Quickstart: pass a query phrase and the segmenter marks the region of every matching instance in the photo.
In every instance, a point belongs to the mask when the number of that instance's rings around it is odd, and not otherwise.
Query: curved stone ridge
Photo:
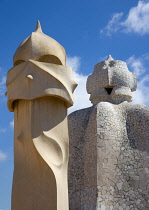
[[[68,108],[69,107],[73,105],[73,92],[77,85],[74,81],[72,77],[72,71],[71,67],[67,67],[65,66],[48,63],[31,60],[22,63],[17,66],[14,67],[8,72],[6,85],[8,90],[7,94],[8,100],[8,107],[10,111],[13,111],[14,107],[13,106],[14,101],[21,99],[32,100],[45,96],[51,96],[58,97],[65,101]]]
[[[136,90],[137,83],[136,82],[136,75],[128,70],[126,63],[122,61],[116,60],[115,60],[109,55],[106,61],[102,61],[102,62],[96,64],[94,68],[94,72],[88,77],[87,84],[87,91],[90,95],[91,93],[90,99],[93,104],[96,104],[101,101],[105,101],[117,104],[126,101],[130,102],[132,97],[132,96],[131,92]]]
[[[66,64],[66,54],[65,50],[57,41],[52,38],[48,36],[43,33],[40,24],[39,20],[37,23],[37,27],[35,31],[21,43],[15,53],[13,61],[15,66],[21,63],[22,62],[27,61],[30,59],[41,61],[41,62],[44,61],[57,64],[64,65]]]

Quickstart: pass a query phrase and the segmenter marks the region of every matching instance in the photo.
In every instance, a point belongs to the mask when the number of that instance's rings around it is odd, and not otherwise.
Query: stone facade
[[[89,76],[87,84],[87,90],[91,95],[92,107],[77,111],[69,115],[70,156],[69,165],[69,194],[70,210],[128,210],[149,210],[149,129],[149,108],[143,105],[137,105],[130,103],[131,99],[131,91],[136,90],[136,82],[135,75],[128,71],[126,64],[121,61],[114,61],[110,56],[107,61],[102,62],[95,66],[95,70],[93,74]],[[107,92],[107,88],[111,88],[109,93]]]

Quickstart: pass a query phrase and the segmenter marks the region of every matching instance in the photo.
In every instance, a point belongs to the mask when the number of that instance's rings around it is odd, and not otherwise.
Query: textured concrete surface
[[[106,61],[98,64],[98,70],[91,75],[88,80],[87,87],[91,94],[91,99],[93,106],[89,108],[77,111],[69,115],[70,156],[69,165],[69,188],[70,210],[94,210],[96,209],[101,210],[127,210],[131,209],[136,210],[149,210],[149,122],[149,108],[143,105],[130,104],[131,96],[129,93],[135,89],[136,87],[135,75],[128,71],[126,64],[120,61],[114,61],[109,56],[108,63],[108,69],[103,70],[103,65]],[[104,90],[108,87],[111,87],[111,83],[113,88],[110,95]],[[129,91],[123,94],[124,87],[128,87]],[[121,90],[117,96],[115,91],[119,88]],[[120,64],[123,68],[119,68]],[[116,63],[114,65],[110,63]],[[111,79],[106,79],[111,77]]]

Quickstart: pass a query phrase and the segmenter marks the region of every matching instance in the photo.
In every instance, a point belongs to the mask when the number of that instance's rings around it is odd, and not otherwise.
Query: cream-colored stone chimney
[[[73,105],[73,96],[72,94],[77,84],[73,81],[72,74],[72,68],[65,66],[66,56],[64,48],[56,41],[43,33],[38,21],[36,30],[20,44],[14,56],[14,67],[9,70],[7,78],[7,86],[8,90],[7,94],[8,100],[8,106],[9,110],[14,112],[14,171],[12,193],[12,210],[68,210],[68,190],[67,177],[68,155],[68,139],[67,116],[67,108]]]

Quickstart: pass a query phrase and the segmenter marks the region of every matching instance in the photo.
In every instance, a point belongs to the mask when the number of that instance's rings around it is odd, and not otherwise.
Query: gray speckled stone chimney
[[[113,58],[109,55],[106,61],[101,62],[96,64],[94,68],[94,72],[90,75],[89,76],[87,82],[87,91],[90,95],[90,99],[93,104],[97,104],[101,101],[105,101],[110,102],[114,104],[118,104],[124,101],[126,101],[130,102],[132,97],[132,96],[131,92],[136,90],[137,83],[136,82],[136,75],[128,70],[126,63],[122,61],[117,60],[113,60]]]
[[[132,97],[131,92],[136,90],[136,76],[129,71],[125,62],[113,60],[111,56],[108,56],[108,59],[95,65],[93,74],[88,77],[87,84],[87,92],[91,95],[90,99],[94,106],[88,108],[76,111],[69,115],[70,156],[69,163],[69,194],[70,210],[120,210],[122,209],[127,210],[132,209],[145,210],[149,209],[149,122],[149,108],[143,105],[136,105],[130,103]]]

